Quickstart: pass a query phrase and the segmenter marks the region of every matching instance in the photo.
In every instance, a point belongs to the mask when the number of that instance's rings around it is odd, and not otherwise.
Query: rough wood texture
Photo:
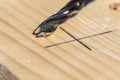
[[[65,23],[61,25],[62,27],[73,35],[77,38],[80,38],[93,35],[104,32],[113,30],[115,31],[105,34],[96,36],[83,39],[81,41],[88,45],[88,46],[92,48],[92,52],[88,50],[77,42],[75,41],[65,43],[46,48],[45,47],[53,44],[62,43],[67,41],[74,40],[59,28],[54,33],[54,34],[49,37],[45,38],[35,38],[32,34],[32,32],[39,24],[41,22],[45,19],[52,14],[56,12],[66,4],[69,0],[0,0],[0,64],[4,64],[7,68],[21,80],[120,80],[120,24],[120,11],[114,11],[109,9],[108,5],[112,2],[118,1],[120,0],[97,0],[87,6],[82,10],[81,10],[79,14]]]

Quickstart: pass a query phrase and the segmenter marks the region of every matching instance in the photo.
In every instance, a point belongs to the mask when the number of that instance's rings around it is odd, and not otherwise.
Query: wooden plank
[[[0,64],[4,65],[13,74],[20,80],[119,80],[120,78],[120,50],[119,52],[120,46],[120,19],[120,12],[109,9],[108,5],[113,2],[117,2],[120,0],[96,0],[81,10],[78,15],[61,25],[64,29],[77,38],[81,38],[79,40],[83,42],[93,50],[90,51],[80,44],[59,28],[50,36],[46,38],[36,38],[32,35],[32,31],[44,20],[51,15],[55,13],[66,4],[70,0],[49,0],[51,1],[43,0],[0,0]],[[51,47],[45,47],[52,45]]]

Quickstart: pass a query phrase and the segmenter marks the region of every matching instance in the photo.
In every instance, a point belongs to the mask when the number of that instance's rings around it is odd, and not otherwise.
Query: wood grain
[[[60,26],[62,27],[70,33],[77,38],[81,38],[101,33],[112,30],[112,32],[105,34],[90,37],[83,39],[79,40],[83,42],[93,50],[91,51],[87,50],[86,48],[81,45],[76,41],[68,42],[71,40],[75,40],[72,38],[64,32],[59,28],[50,36],[46,38],[36,38],[32,35],[32,31],[44,20],[51,15],[55,13],[66,4],[69,0],[13,0],[0,0],[0,64],[2,64],[8,68],[19,80],[119,80],[120,78],[120,41],[120,11],[116,11],[109,9],[108,5],[113,2],[120,1],[118,0],[96,0],[90,4],[80,11],[78,15],[73,18],[69,20],[65,23]],[[51,45],[56,44],[59,43],[63,43],[61,44],[46,48],[44,47]]]

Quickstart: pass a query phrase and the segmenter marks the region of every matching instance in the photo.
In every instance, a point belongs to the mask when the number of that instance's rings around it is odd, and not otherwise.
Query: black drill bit
[[[51,16],[44,21],[33,31],[33,35],[35,35],[37,37],[47,37],[48,36],[56,30],[58,26],[59,25],[64,22],[70,18],[71,18],[76,15],[79,11],[80,10],[84,7],[82,6],[85,6],[90,2],[94,0],[70,0],[66,5],[55,14]]]

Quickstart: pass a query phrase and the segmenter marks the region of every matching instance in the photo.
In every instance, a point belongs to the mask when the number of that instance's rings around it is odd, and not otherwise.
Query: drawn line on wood
[[[89,50],[93,50],[81,41],[79,40],[71,34],[61,27],[59,28],[62,30],[74,39],[78,42]]]
[[[59,28],[62,30],[70,36],[75,39],[75,41],[79,42],[81,44],[89,50],[93,50],[87,46],[87,45],[80,41],[75,37],[71,34],[61,27]],[[50,46],[46,46],[45,48],[52,47]]]
[[[100,33],[95,34],[88,36],[76,39],[79,40],[90,38],[102,35],[107,34],[118,30],[111,30],[109,31],[108,31]],[[47,48],[55,46],[60,45],[71,42],[75,41],[77,40],[71,40],[63,42],[62,42],[50,45],[44,47]]]

